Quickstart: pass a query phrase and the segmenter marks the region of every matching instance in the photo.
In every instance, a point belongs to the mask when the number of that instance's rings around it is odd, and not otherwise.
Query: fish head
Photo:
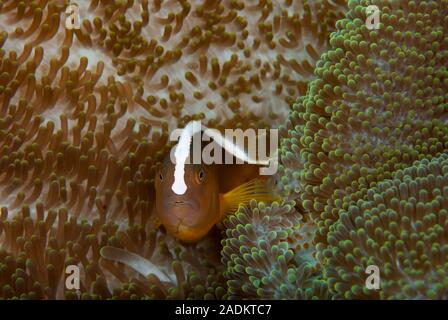
[[[156,198],[156,212],[161,222],[169,233],[184,241],[193,242],[198,240],[208,233],[216,222],[219,214],[219,190],[218,177],[215,165],[193,164],[184,164],[184,178],[187,188],[184,194],[176,194],[172,189],[174,181],[174,176],[175,166],[168,157],[156,174],[155,180]]]

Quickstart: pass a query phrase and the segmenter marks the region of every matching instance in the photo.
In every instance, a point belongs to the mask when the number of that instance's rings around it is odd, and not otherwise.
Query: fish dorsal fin
[[[147,277],[152,274],[158,277],[160,281],[165,282],[172,282],[176,283],[175,277],[171,277],[160,268],[150,261],[134,253],[118,248],[110,246],[104,246],[100,251],[100,255],[104,258],[113,261],[122,263],[133,269],[145,277]]]
[[[240,204],[248,205],[253,198],[258,201],[271,202],[278,199],[278,197],[274,195],[273,191],[269,188],[267,180],[263,179],[256,178],[251,180],[220,196],[220,217],[219,221],[223,220],[227,215],[235,213],[238,208]]]

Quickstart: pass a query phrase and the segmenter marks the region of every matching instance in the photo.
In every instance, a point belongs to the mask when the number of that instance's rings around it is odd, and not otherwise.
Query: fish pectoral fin
[[[278,196],[274,195],[273,191],[269,188],[267,180],[261,179],[256,178],[247,182],[224,194],[220,198],[220,217],[219,221],[221,221],[229,214],[234,214],[238,209],[240,205],[248,205],[252,199],[259,201],[270,202],[277,200]]]

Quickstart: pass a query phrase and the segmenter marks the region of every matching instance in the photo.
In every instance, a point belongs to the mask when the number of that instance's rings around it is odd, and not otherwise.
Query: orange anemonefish
[[[194,242],[199,240],[211,230],[213,226],[219,223],[230,213],[234,213],[240,204],[248,204],[252,199],[269,202],[277,199],[269,188],[266,178],[258,177],[258,166],[249,164],[221,165],[185,164],[185,169],[184,177],[187,188],[186,192],[180,196],[172,191],[175,166],[167,155],[155,178],[155,186],[156,198],[155,205],[156,225],[162,224],[170,234],[186,242]]]

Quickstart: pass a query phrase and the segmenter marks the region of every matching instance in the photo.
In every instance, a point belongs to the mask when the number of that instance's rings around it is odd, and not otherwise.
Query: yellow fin
[[[268,186],[268,181],[256,178],[247,182],[224,194],[220,198],[220,217],[219,221],[225,218],[226,215],[235,213],[238,208],[240,204],[248,205],[253,198],[258,201],[271,202],[279,198],[274,193]]]

